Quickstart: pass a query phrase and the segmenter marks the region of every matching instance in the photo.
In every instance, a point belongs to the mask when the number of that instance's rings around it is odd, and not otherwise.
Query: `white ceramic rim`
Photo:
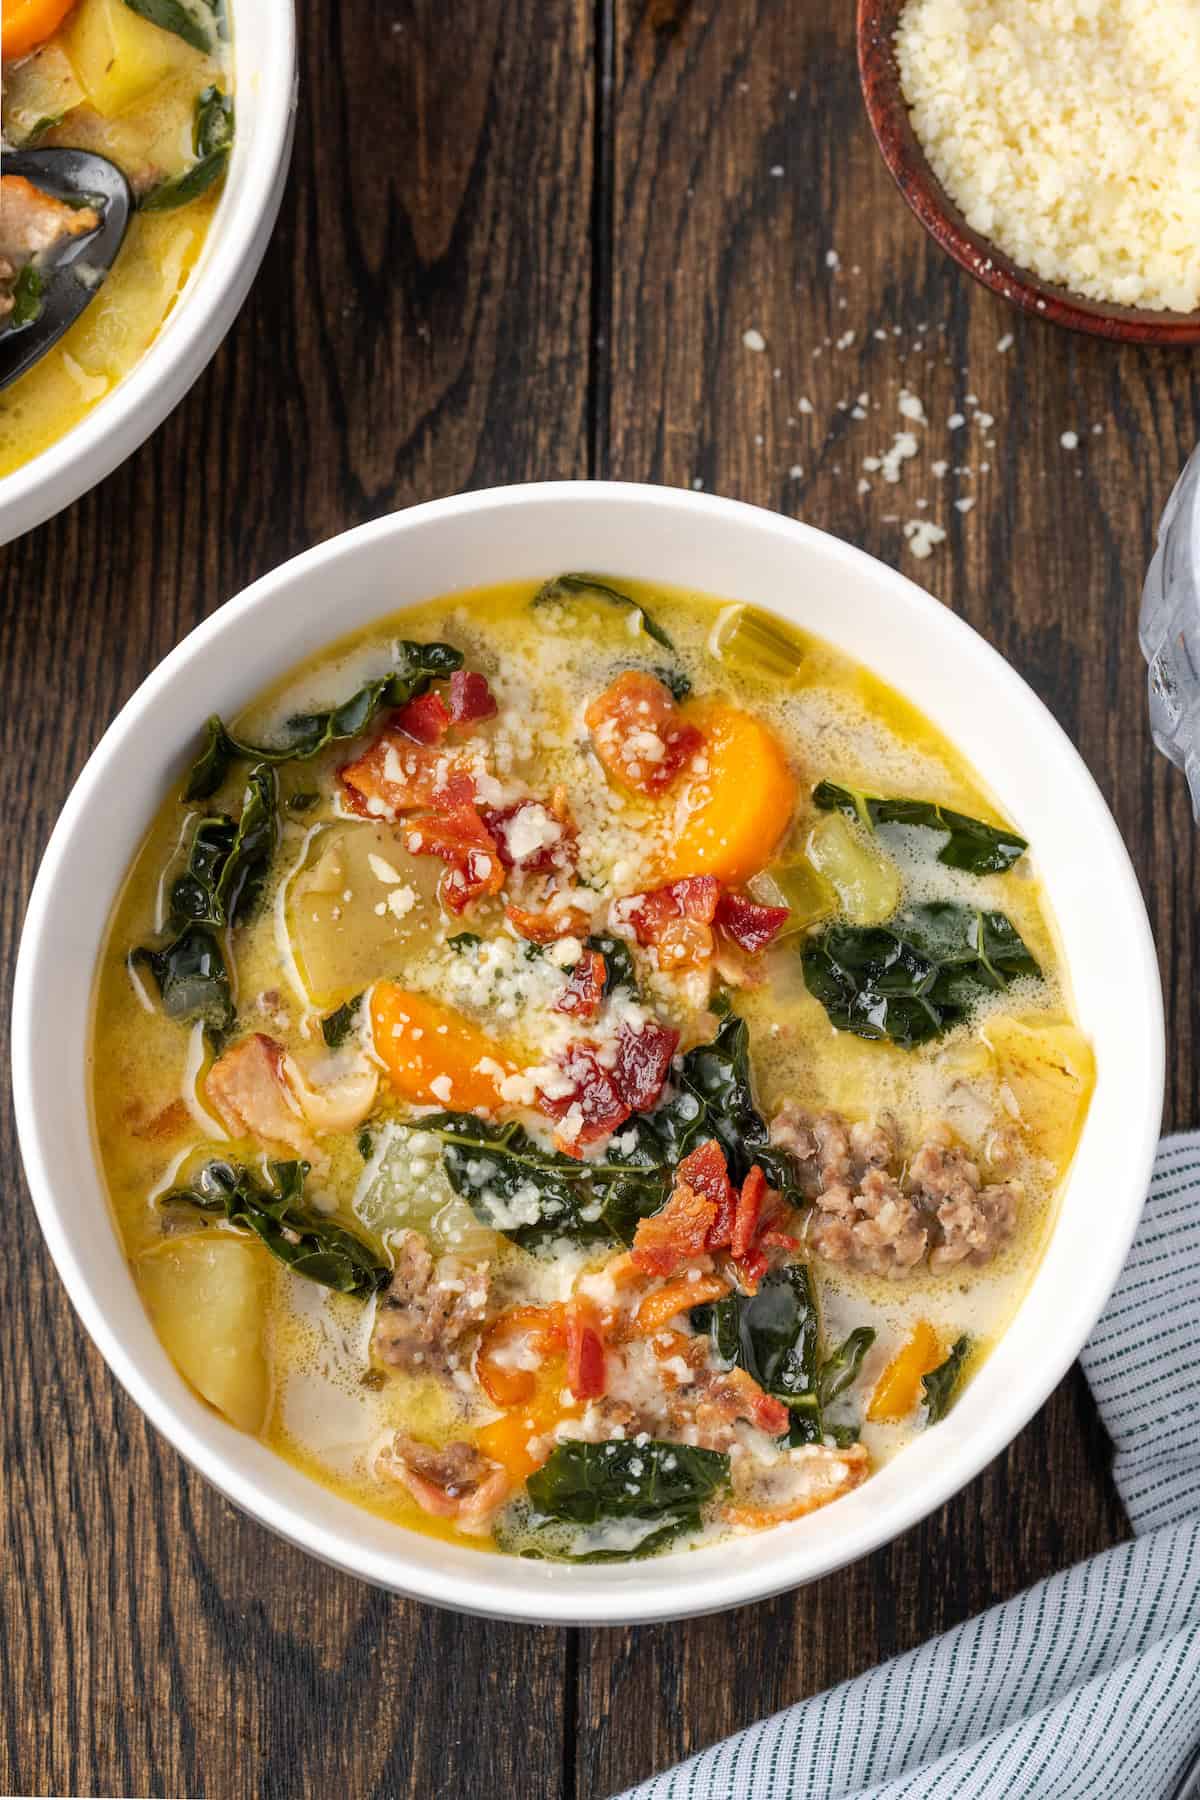
[[[13,1010],[13,1086],[20,1144],[35,1207],[53,1259],[87,1331],[134,1402],[190,1463],[249,1515],[324,1561],[382,1587],[435,1604],[485,1616],[554,1624],[628,1624],[710,1613],[766,1597],[823,1576],[887,1543],[934,1510],[979,1473],[1030,1419],[1074,1362],[1120,1273],[1145,1200],[1160,1125],[1165,1053],[1158,967],[1145,909],[1127,852],[1095,782],[1061,728],[1016,672],[964,622],[899,573],[807,524],[710,495],[624,484],[560,482],[490,490],[426,503],[343,534],[268,573],[193,631],[146,679],[105,734],[73,788],[48,845],[28,906],[16,973]],[[79,821],[101,798],[109,766],[139,734],[144,717],[199,651],[235,636],[248,617],[275,604],[296,577],[321,568],[329,590],[336,593],[336,566],[371,542],[502,512],[515,540],[534,529],[538,509],[577,508],[581,502],[613,508],[612,545],[619,546],[621,509],[650,506],[670,529],[702,535],[705,524],[734,522],[793,550],[816,547],[852,579],[856,571],[889,584],[889,603],[905,610],[917,631],[935,624],[1040,732],[1057,758],[1076,813],[1083,819],[1125,928],[1126,986],[1140,1012],[1122,1012],[1122,1034],[1136,1043],[1145,1084],[1106,1152],[1118,1216],[1098,1240],[1099,1250],[1053,1298],[1059,1334],[1016,1393],[997,1371],[1010,1330],[976,1377],[961,1407],[903,1456],[934,1442],[939,1460],[923,1449],[919,1476],[882,1506],[864,1504],[888,1470],[839,1503],[837,1543],[817,1533],[795,1536],[808,1520],[750,1541],[758,1550],[724,1558],[728,1543],[633,1565],[608,1565],[598,1586],[594,1570],[522,1562],[442,1546],[453,1568],[416,1567],[405,1546],[432,1541],[394,1526],[395,1548],[368,1548],[354,1531],[361,1511],[299,1476],[337,1520],[320,1523],[272,1490],[277,1459],[254,1444],[228,1426],[214,1433],[209,1412],[178,1377],[156,1376],[128,1353],[114,1309],[91,1278],[61,1216],[48,1165],[55,1128],[52,1085],[37,1091],[33,1073],[39,981],[56,954],[47,915]],[[957,1424],[970,1393],[985,1394],[995,1411],[966,1430]],[[526,1591],[495,1567],[523,1569]],[[1106,1130],[1094,1105],[1085,1132]],[[1034,1289],[1054,1253],[1051,1238]],[[449,566],[443,592],[460,586]],[[108,1210],[97,1173],[97,1197]]]
[[[297,99],[296,36],[293,0],[242,0],[255,14],[253,30],[240,31],[236,7],[233,22],[235,94],[253,129],[238,132],[222,196],[200,256],[182,293],[152,343],[126,376],[80,422],[31,461],[0,480],[0,545],[47,521],[106,477],[153,433],[183,397],[216,352],[243,303],[262,260],[281,202],[291,152]],[[253,42],[262,46],[251,61]]]

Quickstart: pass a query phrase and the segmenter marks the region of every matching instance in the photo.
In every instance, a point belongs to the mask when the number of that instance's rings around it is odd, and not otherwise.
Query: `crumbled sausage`
[[[942,1131],[921,1147],[911,1160],[908,1172],[909,1190],[922,1206],[935,1212],[942,1239],[930,1252],[930,1268],[941,1272],[965,1261],[977,1267],[987,1263],[1015,1229],[1020,1191],[1012,1181],[982,1186],[978,1165]]]
[[[374,1350],[382,1363],[412,1373],[448,1374],[458,1363],[463,1340],[483,1325],[488,1296],[487,1271],[449,1255],[435,1261],[420,1233],[409,1231],[400,1236],[395,1249],[396,1260],[391,1282],[380,1303],[374,1333]]]
[[[901,1172],[895,1133],[889,1121],[849,1124],[834,1112],[811,1119],[789,1104],[778,1114],[771,1127],[771,1141],[792,1153],[803,1189],[814,1201],[807,1223],[807,1241],[817,1256],[890,1279],[903,1278],[927,1260],[930,1269],[939,1273],[964,1262],[978,1267],[990,1261],[1015,1230],[1022,1190],[1012,1180],[984,1185],[978,1166],[944,1126],[934,1131]]]
[[[379,1471],[400,1481],[425,1511],[436,1516],[455,1519],[460,1526],[482,1528],[507,1497],[512,1481],[504,1468],[464,1441],[453,1442],[439,1450],[398,1430],[391,1443],[376,1459]]]

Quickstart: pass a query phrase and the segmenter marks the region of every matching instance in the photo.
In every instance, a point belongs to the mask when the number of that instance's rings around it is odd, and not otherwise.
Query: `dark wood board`
[[[75,509],[0,553],[0,814],[6,848],[0,934],[6,995],[25,895],[59,804],[103,727],[146,672],[193,623],[267,568],[318,539],[409,501],[506,480],[592,474],[693,485],[800,514],[904,568],[997,644],[1054,710],[1092,768],[1136,858],[1160,945],[1169,1023],[1168,1123],[1195,1122],[1195,837],[1182,780],[1150,751],[1136,606],[1156,520],[1200,419],[1195,358],[1073,339],[1016,316],[928,246],[879,163],[857,100],[851,7],[842,0],[474,0],[451,10],[409,0],[305,0],[302,104],[292,185],[261,277],[215,364],[151,443]],[[9,1251],[0,1270],[5,1546],[0,1608],[8,1653],[0,1713],[0,1792],[135,1795],[553,1795],[590,1800],[960,1619],[1126,1534],[1101,1428],[1077,1370],[1002,1458],[938,1515],[859,1566],[758,1608],[675,1627],[580,1633],[470,1623],[379,1595],[308,1561],[235,1513],[147,1429],[76,1325],[32,1221],[7,1107],[2,1122]],[[910,424],[922,447],[894,485],[861,466]],[[916,560],[902,526],[928,515],[948,530],[928,560]],[[901,385],[922,401],[927,426],[899,414]]]

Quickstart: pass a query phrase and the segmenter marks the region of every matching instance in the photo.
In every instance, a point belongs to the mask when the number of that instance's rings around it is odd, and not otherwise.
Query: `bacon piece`
[[[421,744],[430,745],[438,743],[447,733],[450,723],[450,715],[440,695],[431,691],[412,699],[392,717],[392,726]]]
[[[259,1032],[241,1039],[218,1058],[209,1071],[204,1085],[209,1099],[234,1138],[250,1136],[276,1144],[285,1144],[302,1155],[312,1156],[313,1142],[286,1076],[286,1054],[278,1043]]]
[[[537,1103],[540,1110],[553,1120],[562,1121],[578,1106],[580,1115],[579,1128],[556,1132],[554,1146],[565,1154],[582,1157],[582,1146],[609,1135],[630,1116],[630,1109],[622,1099],[608,1072],[598,1061],[591,1047],[583,1043],[570,1044],[558,1066],[565,1079],[572,1083],[572,1091],[561,1097],[550,1097],[539,1090]]]
[[[465,804],[446,807],[434,813],[423,814],[409,821],[403,833],[403,842],[411,855],[436,855],[448,865],[441,886],[440,897],[449,910],[458,913],[474,901],[499,892],[504,885],[504,871],[496,845],[474,805]]]
[[[758,1165],[752,1165],[738,1195],[730,1245],[731,1253],[736,1263],[748,1255],[754,1244],[768,1190],[765,1177]]]
[[[719,930],[749,954],[756,954],[766,947],[786,925],[790,916],[789,908],[762,905],[740,893],[726,892],[721,895],[715,914],[715,922]]]
[[[345,802],[350,811],[371,818],[394,818],[399,814],[424,808],[467,804],[474,800],[474,786],[469,774],[450,760],[444,750],[429,743],[418,743],[393,722],[361,757],[338,770]]]
[[[590,1300],[577,1294],[566,1305],[567,1384],[575,1399],[586,1401],[601,1398],[606,1390],[606,1358],[598,1311]]]
[[[662,682],[647,673],[628,671],[620,675],[587,709],[585,717],[597,756],[612,777],[626,787],[650,796],[666,792],[703,742],[701,733],[681,716],[672,695]]]
[[[559,816],[553,807],[533,798],[525,798],[502,808],[485,810],[483,816],[490,831],[497,841],[501,858],[506,868],[516,868],[527,875],[574,868],[576,858],[575,831],[572,822]],[[535,815],[527,820],[522,817],[526,812]]]
[[[439,1451],[399,1431],[390,1446],[376,1458],[379,1470],[403,1483],[422,1509],[435,1516],[455,1519],[461,1526],[481,1528],[505,1500],[513,1484],[507,1470],[465,1442],[454,1442]]]
[[[590,1022],[597,1017],[603,1000],[606,975],[605,957],[599,952],[585,951],[571,971],[567,984],[554,1003],[554,1010]],[[628,1102],[618,1069],[615,1079],[618,1089]]]
[[[709,1383],[695,1413],[695,1423],[705,1436],[718,1426],[731,1424],[738,1419],[746,1419],[771,1436],[781,1436],[788,1428],[790,1416],[785,1403],[766,1393],[745,1369],[737,1367],[719,1373]]]
[[[713,951],[713,924],[720,898],[720,883],[715,876],[685,877],[623,903],[622,909],[640,945],[656,947],[660,968],[673,970],[702,965],[711,958]]]
[[[517,934],[527,941],[544,946],[564,937],[586,935],[590,922],[588,915],[577,907],[571,906],[536,913],[511,904],[505,908],[505,917]]]
[[[668,1202],[659,1212],[639,1222],[631,1252],[632,1261],[643,1273],[668,1277],[710,1247],[710,1236],[719,1216],[728,1208],[730,1187],[724,1155],[716,1141],[711,1139],[684,1158],[676,1172],[675,1187]]]
[[[671,1281],[642,1300],[635,1313],[635,1327],[638,1334],[653,1335],[659,1332],[674,1318],[693,1307],[719,1300],[730,1292],[730,1284],[717,1275],[702,1275],[695,1282],[685,1277]]]
[[[450,676],[449,691],[449,718],[452,725],[471,723],[493,717],[498,709],[486,678],[481,673],[458,670]]]
[[[646,1112],[656,1105],[661,1095],[679,1039],[679,1032],[650,1019],[637,1031],[628,1023],[622,1024],[617,1040],[613,1079],[622,1098],[633,1112]]]

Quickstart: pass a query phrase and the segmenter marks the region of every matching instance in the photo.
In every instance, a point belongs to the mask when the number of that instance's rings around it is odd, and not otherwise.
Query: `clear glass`
[[[1148,695],[1154,743],[1186,774],[1196,817],[1200,822],[1200,449],[1194,452],[1175,487],[1160,524],[1158,545],[1144,584],[1140,622],[1140,643],[1149,667]]]

